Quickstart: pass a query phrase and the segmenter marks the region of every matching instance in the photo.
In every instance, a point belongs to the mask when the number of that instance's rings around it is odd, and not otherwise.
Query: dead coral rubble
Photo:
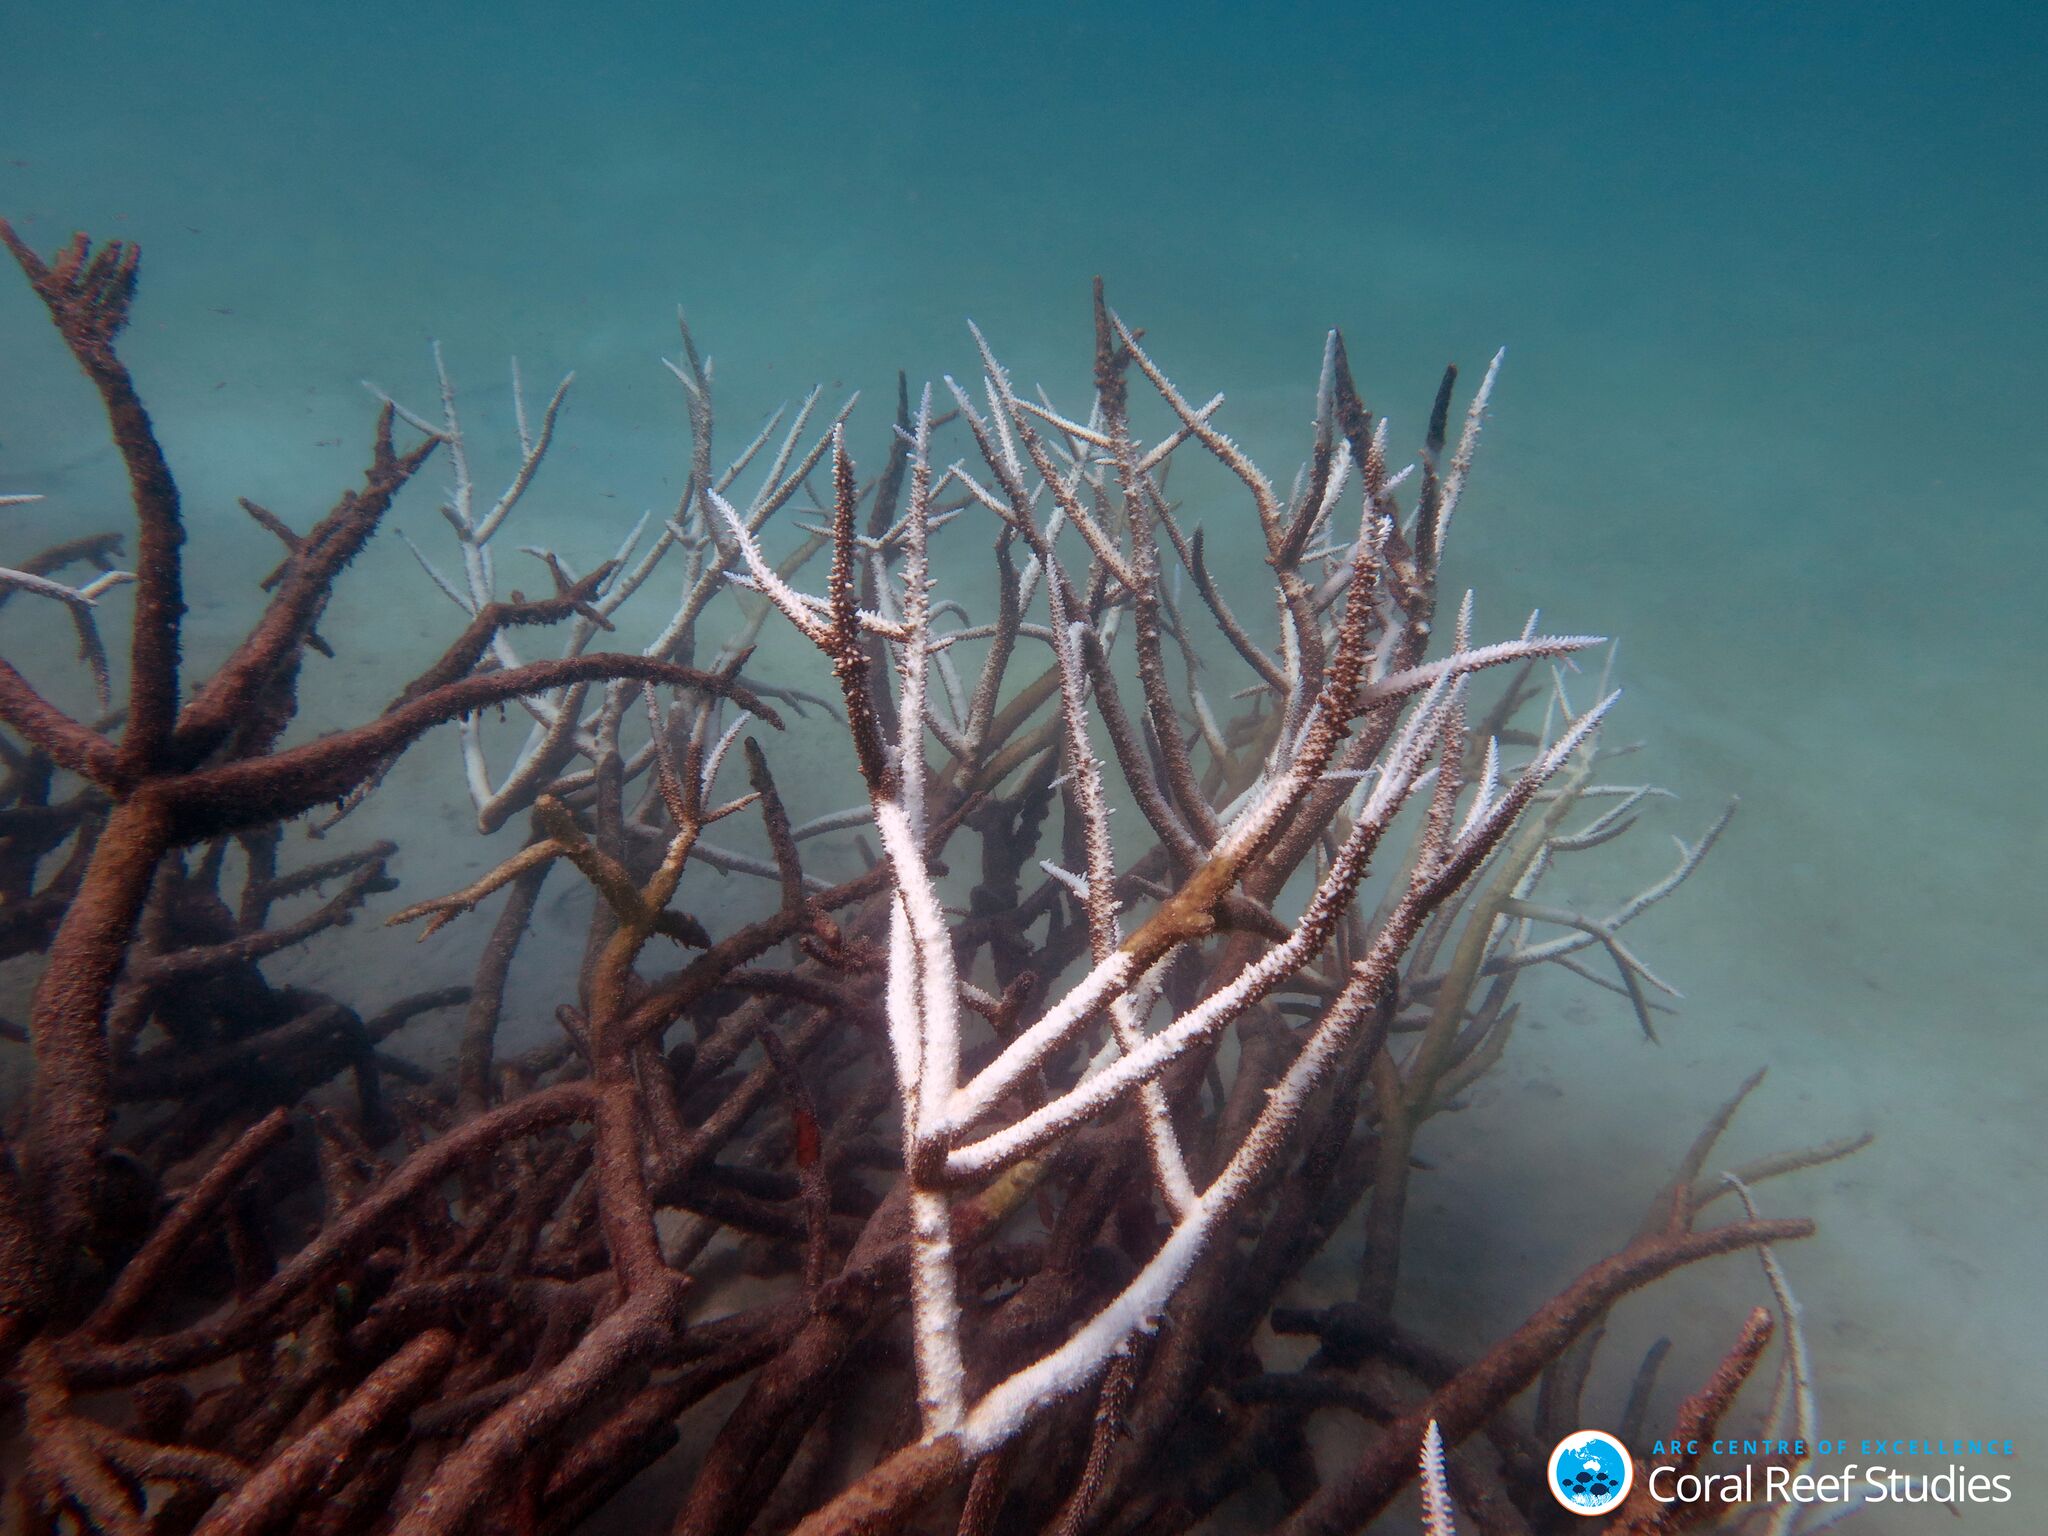
[[[1478,645],[1468,598],[1437,658],[1438,572],[1495,376],[1490,368],[1453,443],[1448,371],[1414,471],[1400,471],[1331,334],[1308,465],[1283,496],[1096,295],[1094,398],[1082,416],[1020,394],[984,342],[977,385],[900,398],[881,472],[865,482],[816,393],[716,468],[711,370],[683,331],[692,474],[675,513],[586,576],[543,549],[552,596],[499,598],[493,543],[542,468],[568,381],[531,424],[516,380],[518,471],[486,506],[445,366],[438,414],[383,401],[364,478],[306,533],[245,503],[285,550],[248,636],[203,683],[181,673],[185,533],[176,488],[116,342],[136,293],[135,248],[76,240],[47,262],[1,224],[3,238],[104,403],[137,516],[132,578],[113,534],[71,540],[0,574],[0,590],[64,604],[103,698],[99,720],[73,718],[1,661],[0,948],[45,957],[26,1030],[33,1082],[0,1158],[0,1342],[22,1445],[12,1513],[24,1529],[150,1533],[567,1531],[686,1440],[669,1482],[675,1530],[1174,1532],[1270,1479],[1300,1533],[1361,1529],[1425,1468],[1432,1529],[1450,1529],[1447,1487],[1480,1531],[1536,1530],[1553,1522],[1517,1396],[1541,1383],[1544,1427],[1575,1415],[1593,1344],[1614,1302],[1686,1263],[1807,1235],[1796,1218],[1699,1223],[1717,1118],[1642,1231],[1493,1345],[1428,1346],[1391,1315],[1418,1139],[1508,1048],[1525,971],[1555,963],[1616,992],[1648,1034],[1667,990],[1618,932],[1694,870],[1725,816],[1658,882],[1604,916],[1537,900],[1547,871],[1628,832],[1654,791],[1606,779],[1601,704],[1575,709],[1551,666],[1594,642],[1536,631]],[[265,978],[263,960],[346,924],[393,883],[390,843],[287,870],[286,828],[319,810],[330,827],[432,726],[453,722],[481,825],[527,824],[521,849],[480,881],[398,912],[428,932],[499,902],[474,982],[375,1010]],[[366,723],[286,747],[325,611],[336,580],[438,449],[460,571],[421,562],[463,620],[445,654]],[[512,961],[558,864],[596,892],[581,965],[560,980],[557,1045],[507,1058],[495,1043]],[[1205,454],[1250,502],[1276,592],[1270,627],[1236,614],[1167,470]],[[796,825],[751,723],[782,726],[777,703],[839,740],[862,803]],[[1353,1303],[1309,1313],[1285,1306],[1291,1282],[1362,1205],[1367,1243]],[[984,619],[940,591],[937,536],[970,517],[996,528]],[[745,674],[764,624],[788,623],[817,649],[836,698]],[[681,596],[638,651],[591,651],[656,574],[682,565]],[[427,1072],[387,1048],[407,1020],[464,1006],[455,1073]],[[135,606],[120,708],[94,614],[104,593],[132,580]],[[1315,1412],[1358,1414],[1369,1427],[1351,1465],[1319,1467],[1304,1434]],[[1757,1322],[1686,1421],[1718,1420],[1764,1347]],[[804,844],[849,830],[880,845],[860,872],[828,882]],[[774,890],[750,922],[717,921],[709,871]],[[1265,1327],[1320,1337],[1301,1371],[1265,1371],[1255,1345]],[[794,504],[818,519],[775,555],[769,519]],[[1747,1169],[1750,1181],[1852,1150],[1844,1143]],[[1128,396],[1141,379],[1164,429],[1148,444]],[[561,655],[523,660],[514,631],[559,636]],[[498,705],[527,727],[508,761]],[[353,1101],[307,1097],[348,1073]],[[747,788],[719,788],[737,746]]]

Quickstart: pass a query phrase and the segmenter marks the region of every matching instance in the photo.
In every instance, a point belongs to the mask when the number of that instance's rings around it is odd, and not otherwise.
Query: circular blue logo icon
[[[1624,1501],[1632,1485],[1633,1467],[1628,1450],[1614,1437],[1598,1430],[1582,1430],[1565,1437],[1552,1452],[1548,1467],[1548,1482],[1554,1496],[1563,1507],[1582,1516],[1602,1516],[1616,1509]]]

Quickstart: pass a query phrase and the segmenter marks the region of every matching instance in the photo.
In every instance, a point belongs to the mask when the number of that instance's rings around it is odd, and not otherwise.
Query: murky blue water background
[[[502,421],[502,359],[516,350],[534,381],[578,369],[552,512],[556,543],[591,553],[676,487],[684,456],[675,388],[659,365],[679,300],[720,362],[730,445],[759,411],[816,380],[887,392],[894,374],[971,370],[963,317],[982,323],[1018,373],[1081,409],[1093,272],[1194,396],[1227,389],[1229,427],[1284,483],[1301,451],[1323,328],[1343,325],[1364,387],[1413,442],[1441,363],[1511,350],[1455,560],[1494,636],[1539,602],[1553,624],[1624,635],[1625,729],[1687,801],[1672,825],[1690,832],[1732,791],[1746,806],[1725,850],[1644,939],[1689,998],[1663,1049],[1636,1048],[1612,999],[1594,998],[1517,1041],[1511,1085],[1437,1146],[1456,1179],[1420,1215],[1446,1321],[1506,1323],[1634,1223],[1632,1200],[1751,1065],[1772,1064],[1743,1151],[1875,1127],[1884,1139],[1859,1162],[1771,1192],[1773,1208],[1817,1211],[1824,1235],[1786,1258],[1809,1308],[1828,1424],[1844,1434],[2007,1434],[2040,1451],[2048,1349],[2031,1320],[2044,1246],[2042,1005],[2043,514],[2048,12],[2005,4],[840,6],[17,4],[0,16],[0,210],[45,248],[76,227],[144,242],[145,292],[129,349],[183,478],[216,606],[197,616],[198,653],[247,614],[233,593],[272,558],[237,527],[244,493],[304,520],[353,472],[369,415],[359,378],[430,401],[426,338],[441,337],[482,421]],[[50,494],[0,535],[20,555],[44,532],[113,520],[107,451],[26,293],[0,282],[0,488]],[[373,552],[354,605],[371,703],[448,620],[395,545]],[[1761,1280],[1732,1268],[1641,1325],[1702,1330],[1701,1361]],[[2020,1507],[1972,1515],[1973,1531],[2037,1530],[2048,1487],[2022,1478]],[[1244,540],[1244,592],[1259,575],[1242,509],[1216,510],[1210,538]]]

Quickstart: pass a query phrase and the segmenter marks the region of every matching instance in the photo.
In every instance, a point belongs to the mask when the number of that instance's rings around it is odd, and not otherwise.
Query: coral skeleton
[[[498,491],[439,347],[437,406],[417,411],[380,389],[367,472],[310,530],[244,502],[284,550],[246,637],[204,681],[182,659],[186,529],[170,471],[116,343],[136,294],[135,247],[76,240],[47,261],[1,224],[5,242],[101,399],[133,494],[134,559],[112,533],[72,539],[0,570],[0,595],[63,605],[99,703],[86,719],[0,661],[0,955],[41,957],[22,1052],[29,1084],[0,1156],[0,1366],[22,1409],[11,1515],[24,1530],[151,1533],[572,1531],[631,1483],[678,1531],[1163,1533],[1193,1528],[1276,1489],[1288,1536],[1364,1530],[1419,1480],[1426,1531],[1545,1529],[1539,1436],[1575,1421],[1609,1309],[1666,1274],[1721,1254],[1758,1252],[1788,1344],[1774,1424],[1810,1432],[1814,1384],[1779,1250],[1813,1226],[1760,1212],[1755,1185],[1856,1151],[1852,1138],[1708,1175],[1713,1149],[1753,1079],[1687,1151],[1647,1219],[1502,1338],[1426,1343],[1395,1310],[1420,1146],[1509,1050],[1530,974],[1549,966],[1613,996],[1611,1026],[1655,1040],[1677,996],[1622,931],[1698,871],[1733,809],[1679,845],[1671,873],[1594,911],[1543,890],[1561,864],[1595,865],[1668,797],[1610,777],[1610,685],[1575,703],[1576,666],[1605,642],[1523,621],[1483,639],[1473,596],[1439,610],[1439,575],[1503,364],[1496,355],[1460,416],[1447,369],[1411,466],[1328,334],[1306,461],[1286,494],[1224,430],[1226,399],[1188,396],[1095,288],[1092,394],[1079,409],[1021,389],[978,329],[973,375],[907,387],[868,474],[855,462],[856,408],[812,393],[719,460],[713,370],[685,323],[675,361],[691,445],[682,496],[617,533],[613,558],[580,575],[547,539],[544,477],[572,380],[534,413],[513,367],[511,471]],[[346,566],[436,465],[452,550],[406,541],[454,620],[447,648],[367,722],[285,744],[347,632],[320,627]],[[287,851],[357,810],[414,741],[449,724],[478,828],[519,830],[516,850],[458,890],[436,885],[392,842],[295,864]],[[346,953],[346,926],[372,906],[425,941],[493,909],[471,984],[375,1000],[274,981],[264,963],[310,945]],[[555,1038],[517,1054],[500,1047],[514,964],[558,867],[593,892],[575,964],[542,981]],[[1680,1427],[1719,1423],[1770,1342],[1761,1308]],[[1262,551],[1271,616],[1240,611],[1201,515]],[[838,764],[852,793],[804,783],[798,821],[773,768],[779,732]],[[1350,1254],[1355,1299],[1313,1309],[1289,1303],[1314,1257]],[[460,1008],[452,1069],[415,1061],[427,1018]],[[516,536],[551,595],[506,591],[499,571]],[[115,593],[134,599],[125,663],[101,641]],[[1346,1457],[1310,1450],[1315,1414],[1352,1421]],[[1317,1340],[1300,1369],[1272,1366],[1268,1332]],[[1640,1427],[1653,1404],[1653,1359],[1626,1414]],[[1673,1530],[1631,1504],[1615,1529]]]

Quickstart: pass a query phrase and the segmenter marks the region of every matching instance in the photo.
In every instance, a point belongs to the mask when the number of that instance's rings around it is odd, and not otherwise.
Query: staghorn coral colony
[[[0,1167],[0,1360],[8,1390],[9,1520],[23,1531],[570,1532],[629,1487],[676,1532],[1169,1532],[1256,1518],[1294,1536],[1364,1529],[1420,1478],[1427,1529],[1514,1532],[1574,1525],[1543,1489],[1545,1446],[1574,1424],[1608,1309],[1680,1266],[1747,1249],[1763,1253],[1772,1296],[1679,1418],[1678,1444],[1711,1430],[1782,1331],[1778,1426],[1811,1424],[1797,1310],[1770,1253],[1812,1226],[1759,1214],[1749,1186],[1855,1150],[1838,1142],[1720,1174],[1712,1150],[1749,1084],[1682,1154],[1636,1234],[1501,1339],[1423,1339],[1395,1311],[1417,1137],[1510,1049],[1523,976],[1551,964],[1616,994],[1651,1037],[1670,993],[1620,931],[1698,867],[1725,814],[1655,883],[1609,913],[1545,898],[1545,875],[1628,834],[1656,805],[1652,786],[1615,779],[1601,732],[1615,696],[1559,669],[1600,642],[1527,628],[1486,644],[1437,582],[1500,360],[1458,414],[1450,369],[1406,471],[1330,334],[1305,467],[1283,495],[1096,294],[1093,398],[1078,412],[1021,394],[977,331],[981,377],[900,395],[865,475],[817,392],[720,461],[710,371],[685,328],[678,362],[693,447],[686,493],[585,575],[541,547],[550,595],[501,594],[495,556],[550,448],[567,381],[533,420],[515,383],[518,470],[498,496],[480,488],[448,375],[432,414],[382,400],[363,478],[308,530],[243,503],[280,550],[244,638],[209,678],[187,675],[179,495],[117,341],[136,294],[136,250],[78,239],[46,261],[0,224],[7,245],[101,399],[132,490],[135,532],[93,531],[0,570],[0,598],[62,605],[99,698],[94,718],[61,710],[22,668],[0,661],[0,944],[41,960]],[[415,551],[452,609],[445,649],[368,721],[286,745],[301,696],[350,636],[320,627],[333,590],[398,496],[438,468],[457,560]],[[307,860],[303,832],[333,832],[419,738],[450,726],[480,828],[525,828],[518,851],[463,890],[394,890],[392,843]],[[367,910],[420,928],[489,924],[473,982],[371,1006],[265,977],[265,958],[320,943]],[[520,1053],[499,1048],[510,971],[549,880],[595,890],[580,960],[548,978],[556,1037]],[[1271,614],[1234,612],[1206,554],[1202,524],[1249,518],[1271,569]],[[778,745],[807,732],[847,775],[846,808],[796,825],[775,782]],[[1612,1530],[1785,1529],[1786,1510],[1635,1502]],[[454,1024],[454,1070],[429,1071],[386,1044],[402,1025],[438,1010]],[[1320,1254],[1356,1275],[1352,1300],[1299,1306],[1297,1277]],[[125,667],[110,661],[98,602],[133,585]],[[792,631],[825,665],[775,677],[757,642]],[[828,835],[858,839],[858,871],[827,880],[814,850]],[[969,607],[936,575],[987,545]],[[750,921],[711,894],[737,878],[770,894]],[[1647,1440],[1652,1354],[1623,1417]],[[1168,492],[1169,470],[1206,459],[1200,496]],[[1318,1416],[1344,1421],[1343,1455],[1309,1444]]]

